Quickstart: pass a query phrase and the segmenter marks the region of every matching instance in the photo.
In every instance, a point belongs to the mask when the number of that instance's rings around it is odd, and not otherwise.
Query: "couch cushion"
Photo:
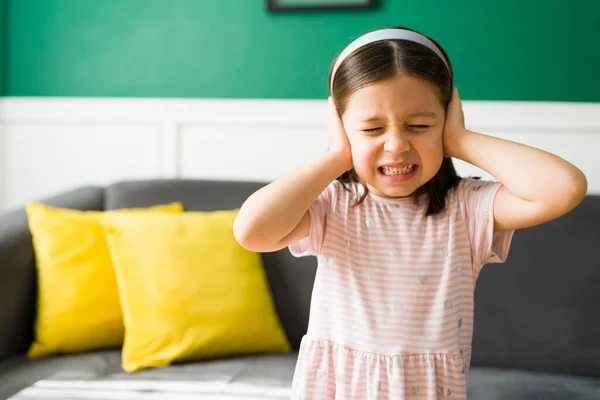
[[[4,361],[0,363],[0,399],[5,399],[37,381],[51,376],[64,371],[76,371],[83,374],[92,375],[98,375],[112,371],[118,371],[120,368],[120,351],[116,350],[104,350],[106,351],[92,352],[74,355],[54,356],[37,360],[28,360],[25,355],[20,355]]]
[[[252,395],[251,399],[289,399],[292,379],[298,353],[290,353],[278,355],[266,355],[217,359],[209,361],[173,365],[166,368],[150,369],[131,374],[125,373],[121,368],[120,351],[104,351],[99,352],[66,356],[59,356],[33,361],[27,361],[23,358],[16,358],[0,365],[0,398],[4,399],[18,392],[11,400],[25,400],[55,398],[82,399],[91,398],[90,393],[94,394],[93,399],[140,398],[142,393],[147,393],[149,398],[201,398],[200,393],[215,395],[220,394],[227,398],[247,399],[240,394]],[[173,396],[176,391],[195,393],[195,397],[186,397],[180,392],[180,396],[168,397],[167,392]],[[35,383],[39,383],[27,390],[21,390]],[[159,397],[157,392],[162,392],[166,396]],[[120,394],[115,395],[116,390],[123,390]],[[158,395],[153,397],[152,391]]]
[[[35,297],[37,276],[35,267],[33,246],[26,213],[24,208],[0,214],[0,292],[1,296],[0,309],[0,360],[17,353],[26,351],[30,345],[33,337],[33,332],[36,296]],[[44,199],[42,203],[56,207],[66,207],[84,210],[101,210],[104,202],[104,189],[99,187],[83,187]]]
[[[159,179],[157,180],[125,181],[116,183],[107,187],[105,193],[105,209],[129,208],[169,203],[173,201],[163,201],[167,199],[176,199],[181,202],[186,210],[201,211],[208,211],[238,208],[255,191],[266,184],[259,182],[235,182],[179,179]]]
[[[32,358],[39,358],[58,353],[77,353],[85,351],[122,346],[124,336],[123,319],[113,264],[105,238],[102,221],[114,213],[125,215],[132,213],[162,212],[181,213],[183,209],[180,202],[148,208],[111,211],[85,211],[52,207],[31,201],[26,208],[33,239],[36,261],[38,282],[37,299],[37,314],[35,324],[35,338],[27,354]]]
[[[600,304],[600,196],[588,196],[577,208],[567,215],[543,225],[519,231],[515,235],[506,264],[485,266],[478,280],[475,295],[475,314],[472,365],[499,367],[593,376],[600,377],[600,320],[597,309]]]
[[[113,209],[143,206],[180,200],[186,210],[197,211],[208,211],[239,208],[248,197],[266,183],[258,182],[237,182],[190,180],[149,180],[120,182],[107,187],[105,195],[105,209]],[[312,288],[316,272],[316,259],[312,257],[297,258],[292,256],[286,248],[279,251],[262,255],[264,265],[275,305],[276,310],[290,342],[295,349],[299,348],[300,342],[307,329]]]
[[[573,400],[583,400],[600,399],[600,379],[544,373],[529,372],[520,370],[505,370],[494,368],[474,367],[469,371],[467,395],[469,399],[502,400],[562,400],[566,399]]]
[[[260,255],[246,250],[238,244],[233,235],[233,223],[238,210],[208,212],[188,212],[177,215],[113,215],[105,220],[107,239],[115,267],[125,324],[125,342],[123,348],[123,368],[130,373],[149,367],[164,367],[177,360],[196,360],[234,355],[290,352],[290,346],[274,309]]]

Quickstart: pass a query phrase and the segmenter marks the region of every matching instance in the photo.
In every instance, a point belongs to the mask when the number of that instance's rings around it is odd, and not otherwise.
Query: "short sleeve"
[[[334,181],[324,190],[310,206],[308,210],[310,218],[310,228],[309,235],[305,238],[290,244],[288,247],[292,255],[296,257],[301,257],[310,255],[315,256],[319,255],[322,247],[328,218],[334,201],[336,197],[336,191],[339,181]]]
[[[478,273],[482,266],[488,263],[504,263],[507,257],[514,230],[507,230],[494,232],[494,203],[496,195],[502,186],[500,182],[487,181],[471,178],[463,178],[458,187],[458,199],[460,203],[461,211],[466,217],[468,231],[473,257],[474,267]]]

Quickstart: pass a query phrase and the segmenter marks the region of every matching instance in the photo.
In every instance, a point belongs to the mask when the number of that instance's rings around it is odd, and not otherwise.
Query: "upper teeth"
[[[413,170],[415,166],[414,164],[400,168],[396,168],[384,166],[383,165],[382,169],[385,174],[390,175],[402,174],[407,173]]]

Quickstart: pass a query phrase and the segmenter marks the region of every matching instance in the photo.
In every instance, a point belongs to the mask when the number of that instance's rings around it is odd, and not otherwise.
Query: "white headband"
[[[333,92],[333,82],[337,70],[346,57],[359,48],[366,45],[377,41],[388,40],[409,40],[420,44],[434,51],[444,63],[449,72],[450,70],[448,63],[440,50],[432,41],[420,34],[412,31],[401,29],[382,29],[380,30],[372,31],[356,39],[345,48],[337,59],[332,71],[330,87],[330,91]]]

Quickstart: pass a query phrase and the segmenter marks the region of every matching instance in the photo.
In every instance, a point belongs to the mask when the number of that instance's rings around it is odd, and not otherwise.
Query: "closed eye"
[[[373,133],[378,131],[382,129],[378,127],[375,128],[363,129],[362,131],[366,133]]]
[[[431,126],[427,125],[409,125],[409,128],[415,130],[424,130],[429,128]]]

